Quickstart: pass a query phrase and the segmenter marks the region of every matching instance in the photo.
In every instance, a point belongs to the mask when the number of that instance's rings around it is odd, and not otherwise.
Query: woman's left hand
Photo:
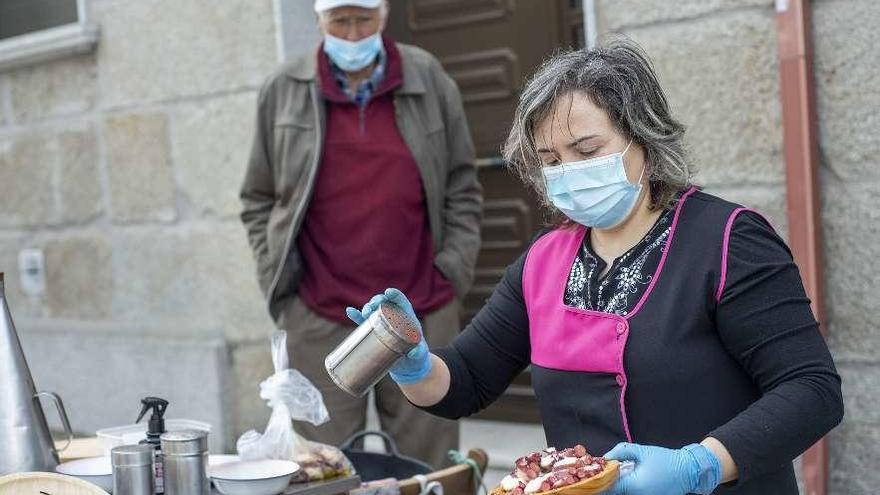
[[[629,443],[620,443],[604,456],[608,459],[635,462],[634,471],[623,475],[608,492],[609,495],[682,495],[690,493],[709,494],[717,487],[721,480],[721,467],[718,459],[709,449],[699,444],[692,444],[677,450],[654,446],[646,446]]]
[[[393,380],[400,385],[410,385],[420,382],[430,374],[432,367],[431,355],[419,321],[410,302],[402,292],[395,288],[388,288],[382,293],[375,296],[359,311],[355,308],[351,307],[346,308],[346,314],[355,324],[360,325],[374,312],[379,308],[380,304],[387,302],[394,304],[406,313],[420,332],[421,338],[417,346],[411,350],[408,354],[397,361],[390,369],[390,375]]]

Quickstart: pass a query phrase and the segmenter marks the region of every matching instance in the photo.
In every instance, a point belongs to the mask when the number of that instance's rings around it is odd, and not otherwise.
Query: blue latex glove
[[[707,448],[699,444],[692,444],[677,450],[654,446],[646,446],[629,443],[620,443],[605,455],[606,458],[624,461],[630,460],[635,462],[634,470],[628,474],[621,476],[607,493],[613,495],[683,495],[691,493],[710,494],[719,485],[721,478],[721,466],[716,456]]]
[[[359,312],[356,308],[350,307],[346,308],[346,313],[349,318],[358,325],[362,323],[384,302],[392,303],[402,309],[415,323],[420,333],[421,337],[419,344],[406,355],[397,361],[390,370],[390,376],[395,382],[401,385],[408,385],[416,383],[424,379],[430,372],[432,368],[431,356],[423,335],[421,326],[415,314],[411,304],[403,293],[395,288],[388,288],[381,294],[374,296]]]

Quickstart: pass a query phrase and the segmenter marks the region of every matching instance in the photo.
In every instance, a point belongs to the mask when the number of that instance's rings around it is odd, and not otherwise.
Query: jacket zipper
[[[267,305],[270,313],[278,283],[285,267],[290,251],[294,235],[294,231],[307,201],[311,194],[321,153],[322,137],[322,132],[319,103],[316,90],[314,84],[310,89],[312,104],[316,122],[315,130],[315,148],[314,159],[307,180],[307,185],[303,195],[295,211],[289,228],[284,250],[282,253],[282,257],[272,282],[267,300]]]

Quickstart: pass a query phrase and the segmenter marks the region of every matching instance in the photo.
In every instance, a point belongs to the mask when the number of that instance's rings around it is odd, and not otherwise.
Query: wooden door
[[[465,323],[480,309],[502,276],[504,269],[524,252],[533,236],[542,226],[542,217],[535,200],[521,183],[504,168],[500,156],[500,148],[506,136],[523,82],[546,57],[560,48],[583,45],[582,14],[578,0],[391,0],[387,31],[397,41],[420,46],[435,55],[460,88],[478,159],[479,177],[484,189],[483,241],[477,264],[475,284],[465,299],[463,319]],[[527,371],[518,377],[505,394],[479,417],[540,423]]]

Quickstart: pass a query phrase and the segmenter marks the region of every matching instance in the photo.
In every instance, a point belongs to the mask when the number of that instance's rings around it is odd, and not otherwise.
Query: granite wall
[[[257,89],[277,65],[276,18],[272,0],[236,0],[141,1],[88,0],[87,15],[102,31],[95,52],[0,73],[0,270],[6,271],[9,301],[38,387],[58,391],[65,400],[76,431],[91,434],[96,428],[132,423],[138,414],[140,397],[151,394],[171,398],[168,416],[206,420],[214,424],[213,450],[232,450],[236,435],[247,428],[264,426],[269,411],[258,397],[257,383],[272,371],[267,337],[273,327],[256,283],[251,253],[237,215],[240,207],[237,195],[252,136]],[[17,256],[22,248],[42,248],[46,267],[46,293],[31,298],[20,290]],[[312,23],[311,17],[295,16],[287,24]]]
[[[880,189],[880,88],[877,82],[880,37],[875,25],[880,16],[880,3],[867,0],[817,0],[812,3],[812,37],[819,131],[822,231],[824,242],[827,324],[830,345],[843,380],[846,414],[843,424],[830,434],[830,494],[872,494],[880,483],[880,401],[880,318],[873,310],[880,292],[880,279],[871,267],[880,250],[880,212],[877,194]],[[676,114],[688,125],[687,142],[700,171],[696,179],[710,191],[765,212],[782,234],[786,233],[785,193],[774,1],[764,0],[599,0],[597,11],[601,33],[624,33],[641,43],[652,57]]]

